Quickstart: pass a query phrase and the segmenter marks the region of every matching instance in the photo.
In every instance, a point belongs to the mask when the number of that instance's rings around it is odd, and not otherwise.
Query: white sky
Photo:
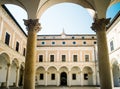
[[[93,21],[92,18],[86,9],[76,4],[68,3],[61,3],[63,4],[58,4],[53,6],[46,10],[40,19],[40,21],[42,28],[40,32],[37,34],[61,34],[64,28],[65,33],[70,34],[91,34],[95,33],[90,29],[92,28],[90,28]],[[23,19],[27,19],[27,15],[25,11],[21,8],[17,6],[11,5],[7,5],[8,8],[13,15],[19,23],[25,32],[27,33],[26,29],[24,25]],[[120,3],[117,8],[116,6],[118,12],[118,8],[120,11]],[[109,18],[109,13],[107,13],[107,14]],[[113,11],[115,11],[114,9]],[[111,12],[110,10],[109,12]]]

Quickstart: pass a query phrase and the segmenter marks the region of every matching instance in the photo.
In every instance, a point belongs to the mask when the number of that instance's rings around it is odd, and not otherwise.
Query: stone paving
[[[57,87],[52,86],[44,87],[40,86],[35,88],[36,89],[100,89],[100,87],[67,87],[63,86]],[[0,89],[24,89],[21,87],[17,88],[15,87],[3,88],[0,87]],[[120,87],[116,87],[113,89],[120,89]]]

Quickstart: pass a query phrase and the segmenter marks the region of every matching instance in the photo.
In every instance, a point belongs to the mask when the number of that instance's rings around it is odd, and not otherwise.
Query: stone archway
[[[36,70],[36,76],[35,77],[36,85],[45,85],[45,81],[46,77],[45,72],[46,74],[45,68],[41,66],[39,66]]]
[[[83,72],[83,85],[93,85],[93,73],[91,68],[89,67],[84,67]]]
[[[3,53],[1,54],[0,55],[0,86],[6,86],[6,85],[5,82],[6,84],[7,71],[8,64],[10,63],[10,59],[8,54],[4,53]]]
[[[67,73],[66,72],[62,72],[60,75],[60,85],[63,86],[67,86]]]
[[[24,67],[21,63],[20,69],[19,82],[19,86],[23,86],[23,81],[24,71]]]

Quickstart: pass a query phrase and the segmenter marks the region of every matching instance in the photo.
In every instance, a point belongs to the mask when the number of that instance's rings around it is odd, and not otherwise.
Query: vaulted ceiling
[[[49,7],[54,5],[57,4],[66,2],[73,3],[80,5],[87,9],[88,8],[94,10],[96,14],[95,16],[97,16],[99,18],[105,18],[106,14],[106,11],[109,6],[118,2],[120,2],[120,0],[0,0],[0,4],[2,5],[3,4],[12,4],[17,5],[21,7],[25,10],[26,10],[27,14],[28,14],[28,18],[33,19],[40,18],[42,14],[43,14],[45,10],[49,8]]]

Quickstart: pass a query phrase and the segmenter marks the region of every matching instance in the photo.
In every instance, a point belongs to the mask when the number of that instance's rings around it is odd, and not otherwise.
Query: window
[[[96,40],[95,42],[94,40],[94,44],[97,44]]]
[[[73,55],[73,62],[77,62],[77,55]]]
[[[94,39],[94,36],[91,38]]]
[[[16,42],[16,50],[18,53],[19,49],[19,42]]]
[[[86,44],[85,40],[83,43],[84,44]]]
[[[52,42],[53,46],[55,43],[56,42]]]
[[[40,74],[40,80],[44,80],[44,74]]]
[[[73,43],[74,44],[76,44],[75,40]]]
[[[85,73],[84,76],[84,80],[88,80],[88,74]]]
[[[39,55],[39,62],[43,62],[43,55]]]
[[[62,55],[62,62],[65,62],[66,60],[66,55]]]
[[[72,79],[75,80],[76,80],[76,74],[72,74]]]
[[[110,50],[113,51],[114,50],[114,46],[113,39],[110,43]]]
[[[46,42],[41,42],[42,45],[46,44],[44,43]]]
[[[64,42],[62,42],[62,44],[67,44]]]
[[[23,56],[27,55],[26,54],[26,49],[24,47],[23,52]]]
[[[85,39],[85,37],[82,37],[82,39]]]
[[[9,45],[10,39],[10,34],[6,32],[5,39],[5,44]]]
[[[89,62],[89,55],[85,55],[85,62]]]
[[[54,55],[50,55],[50,62],[54,62]]]
[[[74,35],[72,38],[73,39],[75,39]]]
[[[55,80],[55,74],[51,74],[51,80]]]

